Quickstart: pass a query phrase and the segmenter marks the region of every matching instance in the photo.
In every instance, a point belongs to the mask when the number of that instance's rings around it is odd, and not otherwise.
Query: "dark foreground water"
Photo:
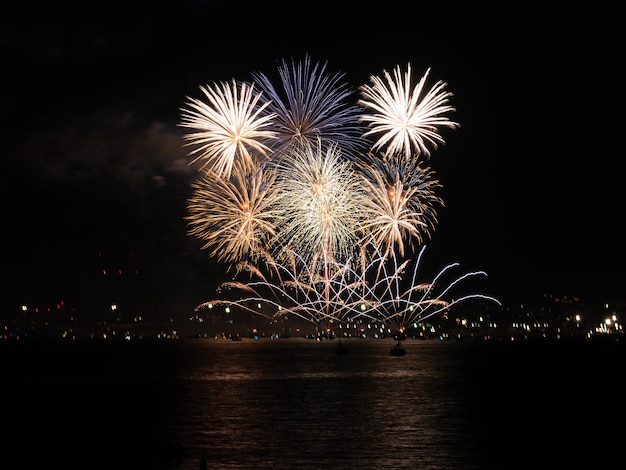
[[[468,343],[405,340],[406,357],[390,356],[390,340],[341,340],[349,354],[336,355],[337,340],[319,342],[297,339],[231,341],[206,339],[123,343],[94,341],[1,343],[1,468],[119,469],[199,469],[204,458],[208,469],[450,469],[625,468],[626,386],[623,379],[626,343],[565,342],[535,343]]]

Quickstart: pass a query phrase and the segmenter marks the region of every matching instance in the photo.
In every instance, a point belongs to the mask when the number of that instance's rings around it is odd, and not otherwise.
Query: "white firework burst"
[[[272,167],[276,174],[276,206],[281,212],[284,222],[277,237],[273,241],[273,247],[286,247],[298,253],[308,264],[314,257],[319,257],[321,264],[336,258],[345,260],[352,255],[352,251],[359,238],[358,230],[360,222],[364,195],[359,179],[356,175],[351,164],[343,159],[337,145],[332,144],[325,148],[319,138],[316,144],[293,149],[288,158],[283,158]]]
[[[270,102],[257,106],[261,93],[255,94],[253,85],[242,83],[238,86],[234,79],[231,85],[225,82],[214,84],[213,88],[199,87],[209,102],[204,102],[188,96],[187,108],[182,109],[181,127],[189,128],[195,131],[185,135],[186,145],[198,146],[189,155],[197,155],[191,163],[203,159],[202,169],[208,166],[218,177],[229,177],[235,160],[242,159],[248,166],[254,166],[254,158],[266,158],[270,149],[263,141],[274,138],[275,132],[266,128],[271,125],[274,114],[265,114],[264,110]]]
[[[360,86],[361,98],[357,103],[374,112],[370,114],[363,114],[361,121],[367,122],[370,129],[362,136],[379,135],[378,139],[373,146],[373,150],[385,149],[388,154],[403,153],[406,158],[423,156],[430,158],[429,146],[436,148],[445,142],[439,132],[439,128],[458,128],[459,124],[449,119],[445,114],[456,110],[448,104],[452,93],[445,91],[446,83],[439,80],[429,91],[425,92],[425,84],[430,68],[425,73],[413,90],[411,90],[411,67],[409,63],[403,79],[400,66],[395,67],[393,79],[385,69],[383,72],[384,80],[376,75],[369,78],[373,86],[366,85]]]

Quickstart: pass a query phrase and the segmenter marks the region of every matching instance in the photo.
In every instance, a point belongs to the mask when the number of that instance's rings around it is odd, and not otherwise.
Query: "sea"
[[[620,341],[562,340],[474,341],[404,340],[405,356],[390,355],[393,339],[344,338],[319,341],[305,338],[241,339],[192,338],[176,340],[38,340],[0,342],[1,379],[0,468],[6,470],[26,468],[90,469],[458,469],[626,469],[626,387],[624,379],[626,344]]]

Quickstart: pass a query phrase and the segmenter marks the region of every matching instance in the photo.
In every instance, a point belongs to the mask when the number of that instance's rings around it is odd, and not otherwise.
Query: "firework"
[[[289,159],[281,159],[273,169],[276,174],[276,206],[281,213],[284,222],[272,243],[273,248],[287,247],[301,255],[307,263],[319,256],[322,264],[335,258],[346,259],[352,255],[353,248],[358,242],[358,232],[364,195],[359,180],[356,176],[350,162],[343,160],[337,145],[332,144],[325,148],[319,138],[315,146],[307,145],[301,148],[293,149]]]
[[[191,163],[202,160],[201,170],[208,166],[217,177],[229,177],[235,160],[242,159],[247,165],[254,166],[254,157],[267,157],[269,149],[262,141],[276,137],[274,131],[266,129],[271,123],[275,115],[263,113],[269,102],[258,105],[261,94],[255,94],[253,86],[241,82],[239,89],[234,79],[231,86],[225,82],[214,84],[214,88],[200,87],[209,103],[188,97],[188,108],[182,110],[181,126],[195,131],[184,136],[188,145],[198,146],[189,155],[197,155]]]
[[[271,209],[271,204],[274,199],[274,175],[258,167],[250,167],[236,160],[229,178],[224,178],[210,170],[192,184],[193,193],[188,202],[188,212],[189,234],[205,242],[201,249],[211,249],[211,255],[221,261],[236,262],[249,257],[254,259],[260,250],[275,233],[275,223],[280,220],[277,213]]]
[[[186,136],[187,145],[196,145],[194,162],[201,160],[206,173],[193,184],[193,194],[188,203],[189,234],[201,239],[212,257],[235,266],[235,278],[219,285],[226,298],[208,301],[198,307],[222,304],[271,319],[287,313],[317,324],[343,323],[369,318],[402,332],[409,325],[449,311],[457,303],[476,298],[500,303],[494,298],[475,292],[451,299],[457,287],[469,278],[487,276],[482,270],[453,276],[458,263],[448,264],[429,281],[420,281],[418,273],[425,247],[437,225],[437,207],[444,205],[436,191],[441,187],[433,170],[422,163],[444,141],[439,130],[460,126],[446,116],[455,109],[448,104],[451,94],[442,80],[426,91],[429,68],[412,90],[410,63],[404,75],[398,66],[392,76],[386,71],[359,89],[361,98],[354,107],[345,103],[353,91],[343,82],[343,73],[329,74],[324,63],[312,63],[308,55],[303,62],[282,62],[279,68],[280,86],[276,88],[264,73],[252,74],[260,93],[254,93],[252,85],[234,82],[202,89],[209,103],[190,98],[181,125],[194,131]],[[410,256],[421,246],[414,263]],[[370,148],[369,137],[378,136]],[[414,271],[406,277],[412,262]]]
[[[237,292],[232,300],[223,298],[207,301],[196,308],[203,308],[219,305],[232,307],[256,315],[263,315],[271,319],[284,315],[293,315],[319,326],[321,324],[326,326],[347,322],[359,315],[359,308],[363,302],[361,292],[363,292],[362,279],[351,267],[350,262],[344,263],[334,262],[328,263],[327,277],[323,277],[307,265],[306,261],[293,251],[287,249],[283,254],[284,263],[280,263],[273,258],[269,252],[264,253],[262,264],[266,269],[262,271],[256,264],[241,262],[238,268],[239,273],[247,272],[251,279],[245,281],[236,279],[222,283],[219,288],[219,292],[230,291]]]
[[[396,154],[390,156],[382,154],[380,158],[369,152],[355,163],[363,179],[363,186],[369,197],[365,199],[364,211],[368,214],[363,219],[361,229],[368,238],[364,242],[370,242],[387,257],[396,249],[401,257],[405,255],[405,244],[410,248],[421,245],[430,238],[437,223],[436,205],[443,205],[442,199],[436,195],[436,190],[441,187],[435,176],[434,171],[415,160],[406,160]]]
[[[345,158],[351,157],[364,149],[366,141],[361,137],[365,130],[358,120],[363,110],[356,106],[348,105],[346,101],[353,92],[343,81],[344,73],[331,74],[327,72],[327,64],[313,63],[308,55],[303,61],[296,63],[292,61],[290,67],[284,59],[278,70],[282,87],[275,88],[268,76],[262,73],[254,73],[253,76],[260,89],[264,92],[259,101],[275,116],[275,129],[277,139],[270,144],[277,155],[283,155],[295,146],[316,145],[318,138],[325,147],[332,143],[338,146]]]
[[[383,71],[384,80],[376,75],[370,78],[372,86],[366,85],[360,86],[361,99],[357,102],[366,109],[373,110],[374,114],[363,114],[361,120],[368,123],[370,129],[363,136],[380,135],[372,150],[385,149],[388,154],[402,153],[408,158],[421,156],[430,157],[429,145],[435,148],[445,143],[439,132],[439,128],[445,127],[455,129],[460,125],[448,119],[445,114],[456,110],[448,104],[451,93],[444,91],[447,83],[439,81],[423,96],[424,88],[430,69],[427,70],[411,93],[411,67],[409,63],[403,80],[400,67],[396,66],[393,79],[387,71]]]
[[[411,259],[398,259],[394,252],[389,258],[380,255],[371,260],[362,271],[353,269],[350,259],[346,263],[330,262],[329,276],[321,277],[313,270],[309,269],[297,253],[290,250],[285,263],[279,263],[266,252],[263,263],[269,274],[265,274],[257,265],[242,261],[239,271],[249,272],[251,280],[246,281],[236,280],[224,282],[220,287],[220,291],[231,290],[238,293],[233,300],[223,298],[202,303],[198,308],[219,305],[230,306],[257,316],[269,311],[265,316],[270,319],[291,314],[317,325],[323,324],[327,327],[359,321],[362,317],[384,324],[395,332],[404,332],[408,326],[425,321],[433,316],[447,313],[453,306],[472,299],[479,299],[501,305],[496,298],[479,293],[466,294],[456,298],[450,298],[455,288],[468,279],[487,275],[484,271],[472,271],[450,277],[460,263],[452,263],[444,267],[429,281],[418,280],[422,257],[426,249],[423,245],[414,263]],[[413,271],[409,270],[413,262]]]
[[[487,275],[484,271],[467,272],[449,279],[451,273],[460,263],[451,263],[439,271],[432,280],[423,283],[418,280],[419,270],[426,245],[420,249],[409,279],[404,277],[411,264],[411,259],[399,260],[394,252],[390,257],[379,256],[372,260],[363,272],[361,284],[364,288],[361,302],[369,308],[359,314],[372,320],[379,321],[391,327],[395,332],[402,332],[410,325],[422,322],[433,316],[446,313],[455,305],[473,299],[480,299],[501,304],[496,298],[479,293],[466,294],[454,299],[449,298],[455,288],[466,279]]]

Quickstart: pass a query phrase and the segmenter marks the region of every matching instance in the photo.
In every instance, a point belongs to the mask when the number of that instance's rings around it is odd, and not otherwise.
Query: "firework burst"
[[[403,153],[406,158],[411,158],[414,152],[415,157],[422,155],[430,157],[429,145],[435,148],[445,143],[439,132],[439,128],[445,127],[455,129],[460,125],[448,119],[445,114],[456,110],[448,104],[451,93],[444,91],[447,83],[439,81],[424,95],[424,88],[430,69],[426,71],[411,93],[411,67],[409,63],[403,79],[400,66],[396,67],[393,78],[385,69],[383,72],[384,80],[376,75],[370,78],[372,86],[366,85],[360,86],[361,98],[357,103],[367,109],[373,110],[374,114],[363,114],[361,120],[368,123],[370,129],[363,136],[380,135],[372,150],[386,149],[388,154]]]
[[[319,139],[315,146],[308,145],[293,149],[288,158],[281,159],[272,170],[276,173],[276,195],[275,205],[281,213],[284,222],[277,236],[271,243],[274,248],[286,247],[300,254],[307,264],[314,259],[319,259],[322,264],[337,258],[345,260],[352,255],[353,248],[358,242],[358,230],[361,219],[361,208],[364,202],[364,194],[351,164],[343,159],[337,145],[332,144],[325,148]]]
[[[406,160],[396,154],[390,156],[383,154],[379,158],[370,152],[355,163],[363,179],[363,186],[369,197],[365,199],[363,209],[366,214],[363,218],[361,229],[368,238],[363,243],[372,243],[385,257],[397,250],[400,256],[404,256],[406,249],[421,245],[430,237],[438,222],[436,206],[443,205],[443,201],[435,192],[441,185],[435,177],[434,171],[415,160]]]
[[[277,155],[283,155],[295,146],[315,145],[319,138],[325,147],[333,143],[339,147],[345,158],[355,155],[364,149],[366,141],[361,137],[365,130],[358,120],[363,110],[356,106],[348,105],[346,101],[353,92],[343,80],[345,74],[339,73],[331,74],[327,72],[327,63],[312,63],[310,57],[306,56],[303,62],[292,62],[290,67],[284,59],[278,70],[282,87],[275,88],[268,76],[262,73],[254,73],[253,77],[263,93],[260,100],[275,117],[276,140],[269,143]]]
[[[235,161],[229,178],[222,177],[210,170],[192,184],[193,193],[188,202],[188,212],[189,234],[203,241],[202,249],[211,249],[210,255],[221,261],[234,262],[250,257],[254,259],[262,248],[275,234],[275,223],[280,220],[277,213],[270,208],[275,196],[273,184],[275,176],[259,167],[253,168],[240,161]]]
[[[231,85],[225,82],[214,84],[214,88],[200,87],[208,101],[207,103],[188,97],[187,108],[182,109],[181,126],[195,131],[184,136],[188,145],[198,146],[189,155],[197,155],[191,163],[202,160],[201,170],[208,166],[217,177],[229,177],[235,160],[242,159],[247,165],[254,166],[254,157],[267,157],[270,148],[262,141],[276,137],[274,131],[266,129],[272,122],[274,114],[263,113],[270,102],[258,105],[261,94],[255,94],[253,86],[242,82],[239,88],[234,79]]]

